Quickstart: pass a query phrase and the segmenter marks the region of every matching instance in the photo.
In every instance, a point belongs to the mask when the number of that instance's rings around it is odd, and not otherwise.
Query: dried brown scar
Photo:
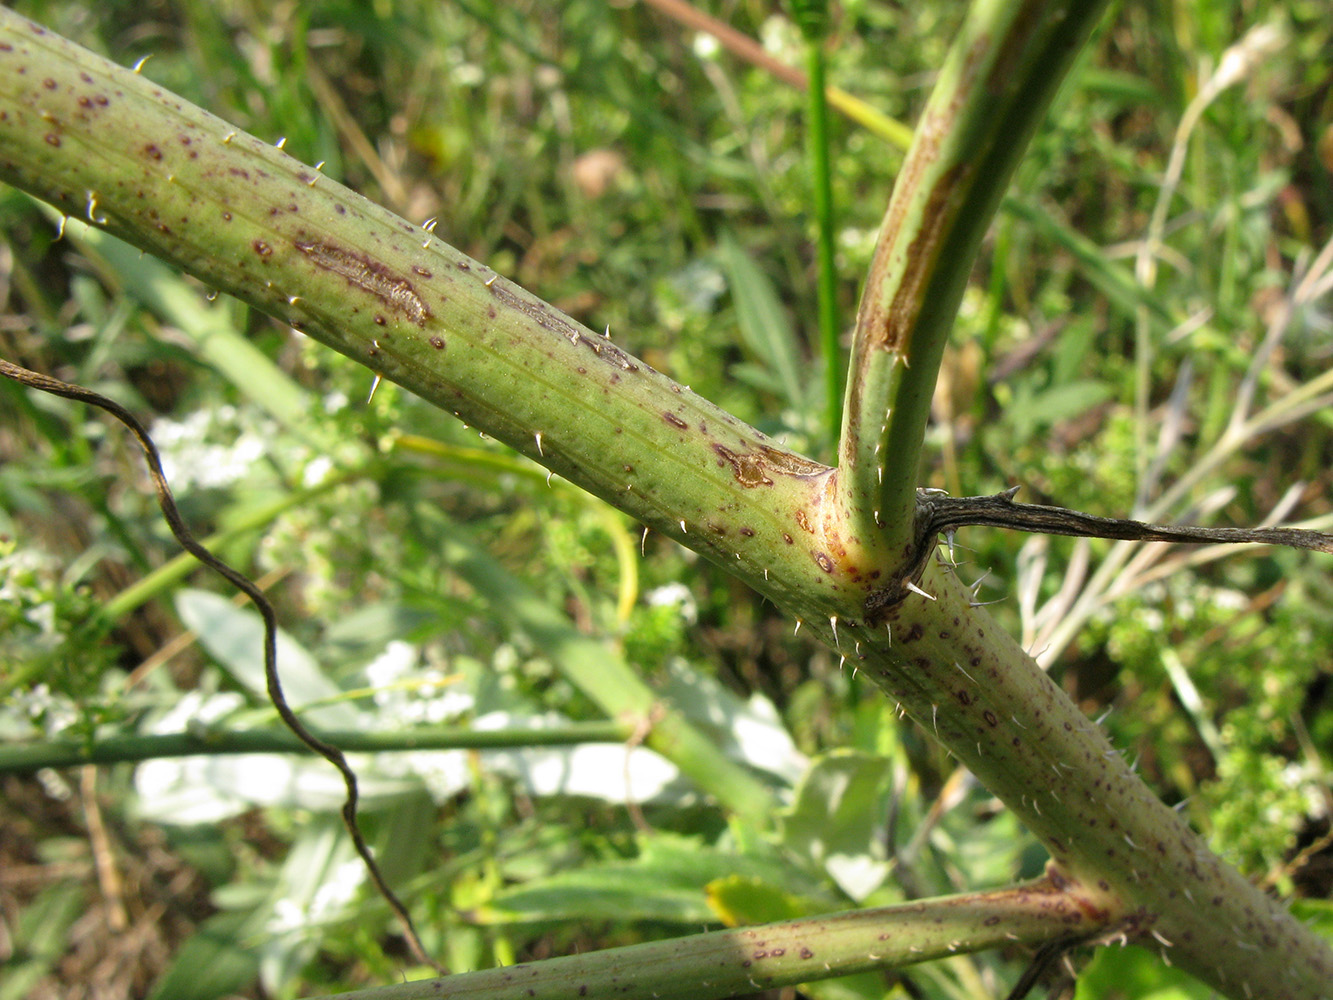
[[[431,314],[409,281],[399,276],[383,265],[364,255],[331,243],[296,241],[294,245],[319,267],[342,276],[351,284],[371,294],[418,326],[423,326]]]

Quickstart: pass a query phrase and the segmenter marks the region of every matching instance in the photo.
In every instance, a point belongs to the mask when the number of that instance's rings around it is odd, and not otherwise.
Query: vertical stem
[[[824,57],[822,39],[807,40],[807,68],[810,84],[807,93],[807,152],[811,174],[812,196],[817,232],[816,254],[818,306],[818,321],[826,391],[826,424],[829,441],[836,447],[841,427],[843,383],[845,378],[839,341],[840,325],[836,294],[836,274],[834,256],[834,227]]]
[[[898,560],[911,541],[918,465],[942,351],[983,236],[1014,169],[1074,57],[1105,7],[1103,0],[977,0],[945,62],[890,200],[858,313],[848,383],[839,460],[839,502],[851,535],[872,543],[881,559]]]

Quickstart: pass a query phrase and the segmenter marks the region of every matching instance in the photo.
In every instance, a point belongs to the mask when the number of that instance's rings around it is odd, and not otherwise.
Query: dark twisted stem
[[[359,791],[356,777],[341,750],[312,733],[293,712],[283,692],[277,667],[276,650],[277,615],[270,601],[251,580],[216,557],[196,539],[182,519],[162,469],[159,453],[145,428],[132,413],[118,403],[94,391],[28,370],[0,357],[0,374],[22,385],[98,407],[111,415],[130,431],[145,456],[163,516],[176,540],[184,549],[251,599],[264,623],[263,660],[268,695],[281,720],[302,743],[337,767],[345,782],[347,795],[341,812],[345,826],[376,887],[393,912],[416,959],[443,974],[446,970],[426,953],[408,911],[385,880],[362,833],[357,818]]]
[[[1151,524],[1134,520],[1107,518],[1058,507],[1014,502],[1013,498],[1021,487],[1015,487],[991,496],[958,498],[929,494],[920,495],[917,507],[921,534],[933,536],[967,525],[991,526],[1049,534],[1137,541],[1159,541],[1197,543],[1262,543],[1333,553],[1333,535],[1313,530],[1294,528],[1238,528]]]
[[[1313,530],[1294,528],[1240,528],[1150,524],[1133,520],[1106,518],[1059,507],[1015,502],[1013,498],[1020,488],[1016,486],[995,495],[974,497],[951,497],[928,491],[919,491],[917,505],[917,556],[913,569],[919,571],[940,533],[950,537],[957,528],[971,525],[997,527],[1038,533],[1135,541],[1157,541],[1195,543],[1254,543],[1278,545],[1324,552],[1333,552],[1333,535]]]

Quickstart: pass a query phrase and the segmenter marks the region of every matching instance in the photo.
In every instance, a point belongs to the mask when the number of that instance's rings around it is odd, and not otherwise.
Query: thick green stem
[[[824,366],[827,432],[831,443],[838,440],[841,424],[844,369],[840,344],[840,324],[836,290],[837,281],[834,251],[834,226],[827,103],[825,92],[825,64],[822,33],[807,39],[807,69],[810,83],[807,92],[807,156],[810,168],[812,201],[816,228],[816,272],[819,338]]]
[[[236,295],[440,406],[662,533],[700,551],[783,603],[835,593],[829,558],[815,543],[794,544],[802,532],[790,513],[820,502],[828,469],[784,448],[482,265],[271,146],[8,11],[0,11],[0,29],[10,48],[0,52],[0,178],[183,268],[211,287]]]
[[[946,247],[969,259],[1016,154],[993,149],[1020,142],[1032,124],[1015,106],[1048,99],[1050,73],[1087,29],[1090,5],[1050,6],[1066,18],[1050,24],[1047,4],[1033,2],[996,21],[996,36],[975,34],[945,78],[972,82],[956,92],[974,112],[959,119],[934,103],[922,127],[922,155],[891,211],[877,276],[897,268],[897,282],[874,281],[867,292],[844,443],[845,477],[790,452],[484,267],[254,138],[6,11],[0,11],[0,175],[287,321],[452,412],[738,575],[840,650],[945,744],[1035,832],[1053,856],[1052,876],[1083,902],[1069,917],[1072,935],[1095,930],[1123,911],[1134,915],[1126,934],[1157,934],[1172,959],[1228,995],[1300,1000],[1329,995],[1333,956],[1308,930],[1210,853],[1177,815],[1160,803],[1051,680],[978,608],[952,572],[929,566],[918,584],[937,600],[905,594],[892,574],[915,555],[882,539],[913,540],[913,480],[929,391],[924,378],[903,378],[904,364],[932,373],[966,268],[940,261]],[[882,467],[895,505],[882,533],[869,513]],[[646,705],[652,693],[616,681],[614,694],[627,705]],[[883,400],[911,417],[882,432]],[[600,650],[587,648],[583,670],[593,680]],[[961,149],[978,153],[976,164],[951,159]],[[755,815],[766,797],[755,794],[745,809]],[[871,461],[877,441],[897,447]],[[1013,128],[997,133],[986,111]],[[468,554],[450,552],[467,576]],[[989,152],[976,130],[992,134]]]
[[[992,621],[951,567],[935,563],[925,569],[920,585],[933,599],[913,595],[886,612],[874,630],[892,633],[891,646],[870,633],[870,622],[840,626],[841,650],[1017,813],[1051,853],[1051,871],[1079,885],[1089,899],[1102,894],[1130,915],[1121,929],[1131,939],[1137,937],[1229,997],[1328,998],[1333,980],[1333,951],[1285,909],[1213,854],[1180,815],[1158,800],[1104,735],[1016,642]]]
[[[1009,889],[702,934],[454,976],[444,980],[424,980],[337,995],[339,1000],[505,1000],[531,996],[549,1000],[573,1000],[619,996],[665,1000],[713,1000],[886,967],[909,965],[958,953],[962,941],[990,947],[1078,938],[1068,919],[1083,902],[1048,879]],[[686,969],[703,970],[698,979],[681,973]]]
[[[874,552],[880,561],[900,561],[910,538],[920,455],[942,352],[978,249],[1012,173],[1071,62],[1105,8],[1105,0],[977,0],[950,51],[896,183],[882,227],[857,317],[840,447],[838,500],[853,536],[876,539]]]

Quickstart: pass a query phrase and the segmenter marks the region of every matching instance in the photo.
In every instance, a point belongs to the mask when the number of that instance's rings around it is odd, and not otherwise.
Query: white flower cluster
[[[192,488],[219,488],[228,486],[246,477],[253,465],[264,456],[268,443],[279,438],[276,425],[247,410],[243,418],[235,406],[224,405],[195,411],[178,420],[163,417],[153,421],[151,435],[159,450],[165,475],[174,492],[183,493]],[[219,438],[230,442],[219,444]]]

